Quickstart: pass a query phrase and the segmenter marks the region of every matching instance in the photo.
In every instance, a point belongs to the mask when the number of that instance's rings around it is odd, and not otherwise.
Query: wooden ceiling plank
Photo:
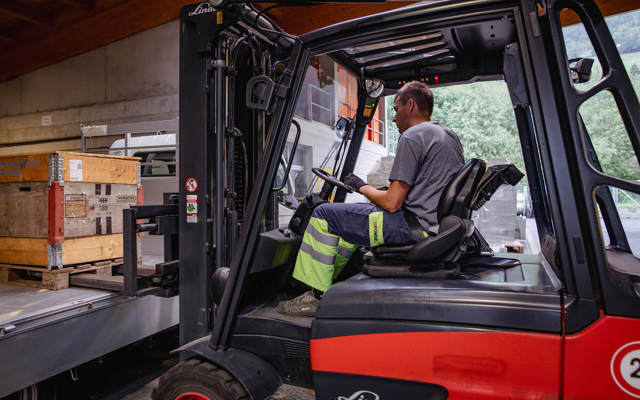
[[[51,23],[38,15],[38,12],[34,10],[28,10],[17,7],[15,3],[11,5],[5,1],[0,7],[0,14],[2,14],[34,24],[41,25],[48,25]]]
[[[0,53],[0,82],[83,53],[112,42],[170,21],[178,17],[180,9],[184,5],[193,3],[193,0],[129,0],[109,9],[99,12],[91,13],[77,22],[58,27],[48,35],[36,40],[21,42],[19,46],[13,46],[9,51]],[[17,64],[14,60],[21,60]]]
[[[83,11],[89,11],[92,7],[92,5],[90,1],[73,0],[59,0],[60,2],[61,3]]]
[[[277,25],[285,31],[292,34],[298,35],[327,26],[352,19],[387,11],[410,5],[417,1],[394,1],[383,3],[367,3],[366,6],[361,3],[333,3],[309,6],[282,6],[274,8],[268,11],[267,14]],[[270,4],[260,5],[257,8],[264,8]]]
[[[16,39],[0,34],[0,41],[10,42],[11,43],[15,43],[16,41]]]
[[[82,18],[77,18],[80,14],[80,10],[68,8],[67,13],[60,13],[59,17],[69,14],[69,18],[55,24],[52,33],[43,26],[37,35],[18,35],[12,45],[5,37],[5,50],[0,53],[0,81],[8,79],[63,60],[172,20],[178,17],[180,7],[198,0],[58,0],[73,2],[79,4],[86,2],[92,6],[91,12],[82,12]],[[287,32],[299,34],[348,19],[383,11],[410,3],[390,1],[388,3],[363,5],[355,4],[329,4],[306,7],[281,7],[270,10],[267,14]],[[640,0],[595,0],[605,15],[614,14],[640,8]],[[15,12],[15,6],[6,6],[6,1],[0,5],[0,13]],[[38,13],[19,12],[17,13],[32,19]]]

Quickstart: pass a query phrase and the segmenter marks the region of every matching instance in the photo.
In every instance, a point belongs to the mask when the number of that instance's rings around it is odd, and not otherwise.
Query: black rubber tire
[[[174,400],[182,394],[193,392],[201,394],[213,400],[250,400],[250,396],[242,385],[230,374],[226,371],[208,362],[197,359],[192,359],[180,362],[160,377],[158,386],[152,391],[152,400]]]

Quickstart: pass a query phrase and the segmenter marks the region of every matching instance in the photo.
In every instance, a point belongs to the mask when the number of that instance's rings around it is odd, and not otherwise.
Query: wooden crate
[[[103,260],[123,256],[122,231],[122,209],[142,203],[142,188],[139,182],[139,158],[68,152],[54,152],[0,157],[0,263],[53,267]]]
[[[122,264],[122,259],[117,259],[69,267],[65,267],[61,269],[54,269],[50,270],[46,268],[29,266],[4,264],[0,264],[0,283],[31,287],[42,289],[57,290],[69,288],[70,276],[76,274],[93,274],[103,276],[111,276],[113,267]]]

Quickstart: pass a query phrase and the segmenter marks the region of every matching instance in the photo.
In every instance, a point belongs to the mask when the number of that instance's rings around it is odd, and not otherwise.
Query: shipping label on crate
[[[65,237],[72,237],[122,233],[122,215],[123,209],[137,204],[137,185],[86,183],[66,183],[65,188]]]
[[[72,181],[83,181],[83,171],[82,160],[77,160],[71,159],[73,160],[69,160],[69,180]]]

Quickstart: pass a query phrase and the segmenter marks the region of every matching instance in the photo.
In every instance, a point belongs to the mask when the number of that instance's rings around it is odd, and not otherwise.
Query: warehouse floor
[[[299,388],[287,385],[283,385],[275,394],[267,400],[312,400],[315,398],[313,390],[309,389]],[[156,379],[132,393],[124,397],[122,400],[151,400],[151,394],[154,388],[158,383],[158,379]]]

